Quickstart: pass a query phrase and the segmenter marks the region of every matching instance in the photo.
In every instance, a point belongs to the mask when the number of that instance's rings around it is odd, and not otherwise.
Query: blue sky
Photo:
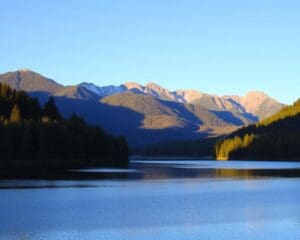
[[[136,81],[143,84],[152,81],[171,89],[195,89],[205,92],[217,94],[244,94],[250,90],[261,90],[285,103],[290,103],[300,96],[300,1],[294,0],[184,0],[62,0],[3,0],[0,4],[1,9],[0,20],[0,73],[23,68],[28,68],[54,79],[59,82],[68,85],[75,84],[84,81],[93,82],[99,85],[120,84],[126,81]]]

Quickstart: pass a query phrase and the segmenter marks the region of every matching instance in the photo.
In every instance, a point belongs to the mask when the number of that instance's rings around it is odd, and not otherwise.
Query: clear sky
[[[294,0],[91,0],[2,0],[0,4],[0,73],[23,68],[31,69],[66,85],[76,84],[83,81],[92,82],[99,85],[120,84],[126,81],[136,81],[142,84],[152,81],[171,89],[195,89],[205,92],[217,94],[244,94],[250,90],[261,90],[285,103],[290,103],[300,96],[300,0]]]

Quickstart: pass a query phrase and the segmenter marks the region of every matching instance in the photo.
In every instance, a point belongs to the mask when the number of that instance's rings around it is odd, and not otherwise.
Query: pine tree
[[[50,97],[48,101],[45,104],[42,113],[43,117],[48,117],[49,119],[58,121],[61,120],[61,116],[58,110],[53,97]]]
[[[17,105],[15,104],[12,109],[10,117],[10,122],[13,123],[20,123],[21,121],[21,114],[19,109]]]

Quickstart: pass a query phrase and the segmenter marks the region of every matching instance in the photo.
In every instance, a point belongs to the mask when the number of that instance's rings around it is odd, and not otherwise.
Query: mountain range
[[[155,143],[173,140],[184,140],[195,139],[219,135],[230,132],[240,127],[263,119],[279,111],[284,105],[262,92],[258,91],[249,92],[244,96],[231,95],[223,96],[212,95],[195,90],[181,90],[171,91],[152,82],[143,85],[133,82],[128,82],[118,86],[98,86],[92,83],[85,82],[71,86],[64,86],[53,80],[27,69],[0,74],[0,82],[6,83],[16,90],[22,90],[37,98],[43,103],[50,96],[54,97],[61,113],[66,117],[74,113],[83,116],[89,123],[99,125],[112,134],[125,135],[131,147],[137,147]]]

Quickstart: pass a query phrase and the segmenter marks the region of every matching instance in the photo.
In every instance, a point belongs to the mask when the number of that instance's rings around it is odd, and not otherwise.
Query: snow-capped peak
[[[103,97],[126,91],[126,89],[125,87],[121,85],[122,86],[116,86],[112,85],[100,87],[92,83],[90,83],[84,82],[78,85],[81,87],[83,87],[96,94],[102,97]]]

